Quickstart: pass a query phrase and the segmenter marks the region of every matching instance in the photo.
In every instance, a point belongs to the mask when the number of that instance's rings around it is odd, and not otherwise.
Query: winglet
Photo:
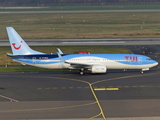
[[[57,52],[57,53],[59,57],[62,62],[66,62],[64,58],[63,58],[59,52]]]
[[[63,54],[63,53],[58,47],[57,49],[59,53],[59,54]]]

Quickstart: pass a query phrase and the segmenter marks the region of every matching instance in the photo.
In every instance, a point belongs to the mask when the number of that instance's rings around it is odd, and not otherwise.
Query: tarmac
[[[19,119],[22,120],[26,119],[29,120],[35,119],[54,120],[86,120],[88,119],[101,120],[105,119],[103,117],[107,118],[107,120],[160,120],[160,81],[159,83],[160,73],[159,65],[149,70],[140,75],[139,70],[129,70],[125,71],[121,70],[108,70],[107,74],[91,74],[90,72],[86,72],[84,76],[80,76],[77,71],[64,71],[42,72],[12,72],[0,73],[0,119],[6,120],[10,119],[15,120]],[[124,46],[118,46],[121,47],[130,48],[133,53],[146,55],[159,62],[160,62],[160,45],[128,45]]]

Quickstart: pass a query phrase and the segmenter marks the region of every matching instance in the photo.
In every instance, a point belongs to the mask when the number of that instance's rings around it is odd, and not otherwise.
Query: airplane
[[[91,73],[106,73],[108,69],[140,69],[141,74],[142,73],[159,64],[158,63],[158,62],[154,60],[147,56],[136,54],[64,54],[58,47],[57,51],[58,50],[57,54],[47,54],[31,49],[26,43],[14,29],[13,27],[6,27],[7,32],[10,43],[10,45],[12,50],[12,54],[8,53],[6,54],[12,58],[12,60],[19,62],[24,65],[28,65],[36,67],[51,69],[62,69],[79,70],[79,75],[84,75],[84,71],[89,70],[87,71],[91,71]]]

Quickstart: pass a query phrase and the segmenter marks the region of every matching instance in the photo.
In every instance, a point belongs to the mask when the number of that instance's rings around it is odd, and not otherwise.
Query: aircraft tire
[[[80,75],[84,75],[84,71],[80,71],[79,73]]]
[[[141,71],[139,72],[142,74],[145,72]]]

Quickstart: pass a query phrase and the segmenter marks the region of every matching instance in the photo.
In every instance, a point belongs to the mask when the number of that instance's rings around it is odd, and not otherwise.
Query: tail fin
[[[13,54],[14,55],[24,55],[39,54],[45,54],[37,51],[32,50],[26,43],[19,35],[14,29],[15,28],[10,27],[6,27],[7,32],[9,39],[11,47]]]

